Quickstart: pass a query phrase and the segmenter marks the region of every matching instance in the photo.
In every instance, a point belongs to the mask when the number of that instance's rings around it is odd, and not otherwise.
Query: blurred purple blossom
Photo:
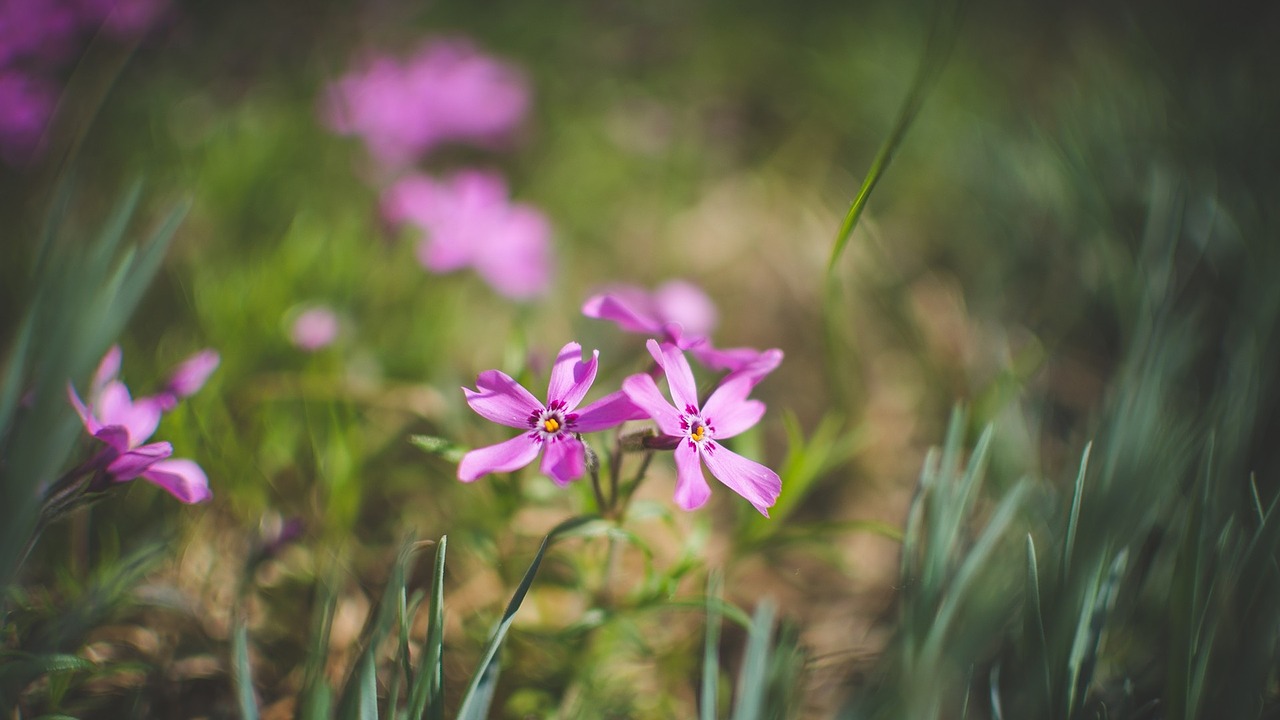
[[[381,164],[395,169],[411,165],[438,144],[461,141],[490,145],[511,134],[523,120],[529,105],[529,93],[524,76],[514,67],[480,52],[469,40],[455,38],[429,41],[404,62],[385,56],[375,56],[329,85],[322,102],[322,113],[326,124],[337,133],[360,135],[372,156]]]
[[[409,224],[424,232],[417,251],[419,261],[427,270],[442,273],[470,266],[498,292],[513,299],[526,300],[546,292],[551,279],[550,226],[543,213],[529,205],[510,202],[505,181],[496,173],[471,170],[460,172],[448,179],[439,180],[420,174],[409,175],[391,186],[383,195],[383,214],[396,227]]]
[[[206,473],[192,460],[171,458],[172,446],[167,442],[146,443],[158,426],[166,402],[164,393],[157,397],[133,399],[128,389],[117,377],[121,361],[121,351],[116,345],[104,356],[94,376],[86,402],[81,399],[72,385],[68,384],[68,395],[87,432],[107,445],[95,457],[90,465],[115,482],[126,482],[140,477],[162,488],[184,503],[201,502],[211,497]],[[188,370],[185,388],[191,388],[192,373]]]
[[[337,337],[340,327],[337,315],[329,308],[322,306],[314,306],[297,315],[292,324],[290,334],[290,339],[295,346],[305,351],[312,352],[330,345]]]
[[[52,86],[15,71],[0,70],[0,154],[5,162],[11,165],[23,165],[35,155],[41,139],[56,102],[56,91]]]
[[[681,280],[672,280],[650,292],[639,286],[622,284],[612,286],[586,300],[581,309],[586,317],[612,321],[623,329],[632,332],[658,336],[662,341],[688,351],[704,365],[711,369],[737,371],[760,362],[763,353],[750,347],[718,349],[711,344],[709,337],[717,322],[716,308],[710,298],[694,284]]]
[[[582,362],[582,347],[571,341],[560,350],[552,367],[545,405],[511,377],[497,370],[482,371],[476,380],[477,390],[462,388],[470,407],[488,420],[524,431],[520,435],[498,444],[469,451],[461,460],[458,469],[458,478],[468,483],[487,473],[514,471],[527,465],[542,453],[541,472],[563,486],[585,473],[585,451],[577,433],[598,431],[614,427],[628,420],[646,417],[644,413],[619,392],[606,396],[575,412],[595,380],[598,364],[598,351],[593,351],[590,361]]]
[[[631,401],[647,412],[664,435],[679,441],[673,449],[677,469],[676,502],[683,509],[692,510],[704,505],[711,493],[701,469],[704,464],[718,480],[746,499],[765,517],[781,491],[781,478],[771,469],[734,453],[715,441],[737,435],[755,425],[765,413],[765,404],[747,397],[762,376],[749,372],[730,373],[704,402],[699,403],[695,379],[688,363],[678,346],[649,339],[647,346],[656,363],[665,371],[671,401],[662,395],[652,377],[643,373],[630,376],[623,382],[623,391]],[[782,351],[772,350],[764,353],[780,362]]]

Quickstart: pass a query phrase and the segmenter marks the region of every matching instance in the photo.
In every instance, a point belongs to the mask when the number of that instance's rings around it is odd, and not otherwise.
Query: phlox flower
[[[412,164],[439,143],[465,141],[488,144],[507,136],[522,122],[529,105],[529,92],[525,78],[516,68],[484,54],[466,39],[439,39],[425,43],[417,53],[403,62],[386,56],[375,57],[362,68],[348,73],[328,87],[322,110],[327,125],[338,133],[360,135],[374,160],[392,169]]]
[[[747,397],[766,371],[762,369],[781,360],[781,352],[776,349],[765,354],[771,359],[728,375],[703,404],[699,402],[692,371],[680,348],[670,343],[661,344],[651,339],[647,344],[649,351],[666,375],[672,403],[662,395],[652,377],[646,374],[631,375],[623,382],[623,393],[652,418],[662,434],[675,440],[674,457],[677,469],[676,503],[686,511],[703,506],[711,494],[702,470],[703,463],[717,479],[750,502],[765,517],[781,491],[781,479],[771,469],[734,453],[716,441],[734,436],[752,427],[761,419],[767,407],[761,402]]]
[[[658,337],[682,350],[688,351],[709,369],[736,371],[759,360],[761,352],[751,348],[716,349],[708,337],[718,321],[714,303],[700,288],[686,281],[673,280],[650,292],[638,286],[621,284],[610,287],[586,300],[581,311],[587,317],[612,321],[624,330]]]
[[[312,352],[328,346],[336,340],[341,327],[337,316],[331,309],[321,306],[316,306],[307,309],[299,314],[293,321],[290,331],[290,340],[297,347],[305,351]]]
[[[114,346],[103,358],[92,381],[86,404],[72,386],[68,384],[68,395],[87,432],[107,445],[91,463],[114,482],[126,482],[140,477],[162,488],[184,503],[200,502],[211,498],[207,477],[199,465],[190,460],[172,458],[172,445],[167,442],[147,442],[156,429],[166,404],[175,401],[176,397],[194,392],[212,370],[209,350],[182,364],[161,395],[134,400],[126,386],[117,379],[121,358],[120,347]],[[216,353],[212,353],[212,364],[216,367]]]
[[[487,473],[510,472],[527,465],[542,453],[540,471],[562,486],[585,473],[585,450],[577,434],[608,429],[628,420],[644,418],[645,414],[618,391],[577,410],[596,377],[599,352],[593,350],[590,360],[583,362],[581,345],[571,341],[559,351],[551,369],[546,403],[540,401],[511,377],[497,370],[484,371],[477,376],[476,390],[462,388],[469,406],[487,420],[523,430],[521,434],[502,443],[468,451],[458,465],[458,478],[469,483]]]
[[[551,278],[550,225],[542,213],[531,205],[510,202],[506,184],[500,174],[468,169],[441,181],[419,173],[406,176],[389,188],[383,196],[383,214],[394,225],[412,225],[423,233],[417,248],[418,262],[433,272],[444,273],[467,267],[472,268],[499,293],[516,300],[526,300],[546,292]]]

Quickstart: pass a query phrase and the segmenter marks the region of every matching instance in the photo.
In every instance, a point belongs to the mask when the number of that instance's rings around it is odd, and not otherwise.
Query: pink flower
[[[291,328],[290,339],[295,346],[305,351],[312,352],[323,348],[333,343],[339,332],[339,321],[337,315],[327,307],[317,306],[308,309],[299,314],[294,321]]]
[[[468,141],[489,144],[509,135],[522,121],[530,102],[525,78],[515,68],[485,55],[466,39],[428,41],[416,54],[403,63],[389,57],[375,57],[361,69],[348,73],[328,87],[322,112],[329,127],[339,133],[360,135],[374,159],[385,166],[395,168],[410,165],[438,144],[455,141]]]
[[[91,385],[88,403],[83,402],[72,385],[68,384],[68,395],[88,433],[106,444],[93,463],[115,482],[126,482],[140,477],[162,488],[184,503],[200,502],[211,498],[207,477],[201,468],[191,460],[170,458],[173,446],[167,442],[146,443],[158,426],[164,402],[157,398],[144,398],[134,401],[125,385],[116,378],[120,366],[121,354],[119,346],[110,349],[99,365]]]
[[[428,270],[443,273],[470,266],[498,292],[513,299],[526,300],[546,292],[550,282],[550,225],[540,211],[529,205],[510,202],[505,181],[496,173],[472,170],[460,172],[445,181],[418,174],[408,175],[388,189],[383,197],[383,213],[393,225],[410,224],[424,232],[416,253],[420,262]]]
[[[29,77],[20,72],[0,69],[0,158],[12,165],[23,165],[38,156],[40,142],[56,103],[56,91],[51,85]]]
[[[765,517],[781,491],[781,481],[775,471],[732,452],[715,441],[734,436],[754,426],[765,413],[765,404],[747,397],[760,378],[767,361],[727,376],[705,402],[700,404],[692,371],[681,350],[673,344],[649,340],[647,346],[656,361],[665,371],[673,404],[661,394],[653,378],[645,374],[632,375],[623,382],[623,391],[631,401],[648,413],[663,434],[677,441],[674,452],[677,469],[676,503],[687,511],[703,506],[711,494],[701,469],[704,463],[716,478],[750,502]],[[781,361],[781,352],[773,349],[764,354]]]
[[[758,361],[762,353],[752,348],[716,349],[708,339],[717,322],[716,309],[710,298],[698,287],[685,281],[675,280],[661,286],[651,293],[638,286],[630,285],[617,285],[591,297],[582,305],[584,316],[612,321],[626,331],[658,336],[665,342],[692,353],[701,363],[711,369],[736,371]]]
[[[171,374],[165,388],[155,399],[164,411],[172,410],[176,405],[178,400],[192,395],[200,389],[220,363],[220,355],[212,349],[205,349],[185,359]]]
[[[574,412],[596,378],[599,352],[593,351],[590,361],[582,362],[582,346],[571,341],[560,350],[551,370],[546,404],[538,401],[531,393],[509,376],[497,370],[485,371],[478,376],[475,391],[463,388],[468,403],[478,414],[494,422],[523,430],[522,434],[502,443],[469,451],[459,463],[458,478],[468,483],[487,473],[513,471],[527,465],[542,452],[540,471],[562,486],[585,473],[585,452],[577,434],[608,429],[628,420],[644,418],[645,414],[618,391]]]

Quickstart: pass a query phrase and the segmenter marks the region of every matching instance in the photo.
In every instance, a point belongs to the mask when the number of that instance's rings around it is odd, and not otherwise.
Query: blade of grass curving
[[[1048,646],[1044,623],[1037,556],[1034,540],[1029,532],[1026,537],[1027,579],[1027,602],[1034,654],[1038,656],[1043,674],[1042,680],[1045,692],[1043,713],[1047,716],[1051,715],[1052,699],[1052,673],[1049,663]]]
[[[301,693],[301,711],[299,716],[305,720],[318,720],[329,717],[334,693],[324,679],[324,667],[327,660],[332,623],[336,609],[337,597],[333,590],[336,581],[335,572],[331,567],[327,580],[319,581],[316,586],[317,600],[311,624],[311,643],[307,653]]]
[[[248,644],[247,627],[243,620],[238,620],[232,634],[233,678],[236,689],[236,696],[242,720],[257,720],[259,716],[259,707],[253,690],[252,675],[248,653]]]
[[[447,544],[447,535],[441,537],[437,545],[430,597],[430,611],[422,661],[413,677],[410,690],[410,701],[407,716],[411,720],[444,720],[443,675],[443,581]]]
[[[933,547],[943,550],[949,550],[958,546],[958,538],[976,500],[985,474],[985,469],[993,433],[992,425],[987,425],[971,453],[970,461],[958,483],[947,483],[946,500],[935,505],[942,515],[937,519],[935,532],[931,542]],[[944,569],[947,564],[948,552],[936,552],[930,557],[939,558],[940,565],[935,570],[934,581],[942,582]],[[944,472],[951,472],[946,453],[944,453]],[[953,421],[958,425],[963,425],[963,420],[958,418]]]
[[[770,659],[775,610],[772,600],[765,599],[758,605],[753,617],[743,664],[738,677],[734,710],[731,720],[760,720],[765,705],[767,689],[766,674]]]
[[[1077,477],[1075,482],[1063,549],[1061,577],[1065,580],[1069,573],[1078,525],[1083,492],[1084,481],[1086,476],[1092,446],[1092,442],[1088,442],[1083,450]]]
[[[999,684],[1001,664],[997,663],[993,668],[989,677],[989,694],[991,706],[991,714],[992,720],[1003,720],[1004,716]]]
[[[359,687],[358,715],[344,715],[354,720],[378,720],[376,669],[376,662],[370,652],[361,664]]]
[[[135,180],[130,186],[123,199],[108,219],[91,250],[90,261],[94,266],[106,267],[115,255],[125,235],[129,224],[135,213],[141,197],[142,185],[141,180]]]
[[[367,694],[371,691],[366,679],[369,673],[376,675],[376,671],[379,649],[394,625],[400,609],[399,599],[405,588],[408,563],[418,545],[412,537],[407,537],[402,543],[377,609],[366,624],[362,639],[363,651],[356,663],[355,672],[349,677],[338,705],[338,718],[362,718],[368,703],[372,702],[376,711],[376,681],[372,687],[372,697]]]
[[[498,668],[497,656],[516,613],[530,588],[548,547],[562,536],[571,532],[583,525],[595,521],[597,516],[589,515],[571,518],[559,524],[545,537],[510,601],[490,640],[482,659],[463,696],[458,716],[458,720],[482,720],[487,716],[489,703],[496,685]]]
[[[997,544],[1013,521],[1031,487],[1029,481],[1023,479],[1001,500],[987,525],[957,570],[937,612],[935,621],[930,629],[921,653],[927,668],[940,661],[942,651],[950,630],[966,600],[979,573],[993,554]]]
[[[411,621],[423,597],[421,591],[415,591],[412,597],[406,598],[403,588],[400,594],[399,630],[399,663],[388,692],[388,716],[393,720],[401,715],[398,711],[401,684],[409,681],[413,676],[413,671],[411,666],[410,629]]]
[[[833,274],[835,266],[849,241],[870,196],[888,167],[925,100],[931,87],[944,68],[957,35],[963,2],[942,0],[937,7],[926,43],[924,53],[889,134],[881,145],[837,233],[827,267],[828,277]]]
[[[1076,635],[1071,654],[1069,668],[1071,684],[1068,690],[1068,717],[1073,717],[1082,703],[1091,680],[1101,640],[1101,636],[1112,608],[1127,561],[1128,553],[1127,549],[1116,554],[1104,579],[1100,574],[1095,576],[1097,592],[1087,599],[1078,622]]]
[[[708,575],[707,585],[706,622],[700,708],[700,720],[715,720],[717,716],[717,703],[719,670],[719,642],[722,619],[720,604],[714,601],[719,600],[721,595],[722,577],[719,571],[714,571]]]

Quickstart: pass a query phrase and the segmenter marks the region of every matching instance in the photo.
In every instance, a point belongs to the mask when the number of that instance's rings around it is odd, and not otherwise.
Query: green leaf
[[[768,685],[766,677],[770,659],[775,610],[772,601],[766,599],[758,605],[752,621],[742,668],[739,673],[734,710],[732,720],[760,720],[765,706]]]
[[[233,678],[236,689],[236,695],[242,720],[256,720],[259,716],[259,710],[253,689],[252,674],[248,653],[247,627],[242,620],[237,622],[233,632],[232,641]]]
[[[437,545],[430,598],[430,612],[422,661],[411,683],[408,716],[411,720],[426,718],[430,720],[444,720],[443,673],[443,611],[444,607],[443,582],[448,537],[443,535]]]
[[[717,701],[719,670],[719,641],[722,618],[720,600],[722,580],[720,572],[713,572],[708,575],[707,588],[706,622],[703,669],[701,691],[700,714],[701,720],[715,720],[717,716]]]
[[[487,716],[489,707],[496,685],[498,673],[498,654],[513,620],[532,584],[546,551],[553,542],[583,526],[596,520],[597,516],[590,515],[571,518],[559,524],[545,537],[510,601],[491,638],[480,663],[464,694],[458,716],[458,720],[483,720]]]

